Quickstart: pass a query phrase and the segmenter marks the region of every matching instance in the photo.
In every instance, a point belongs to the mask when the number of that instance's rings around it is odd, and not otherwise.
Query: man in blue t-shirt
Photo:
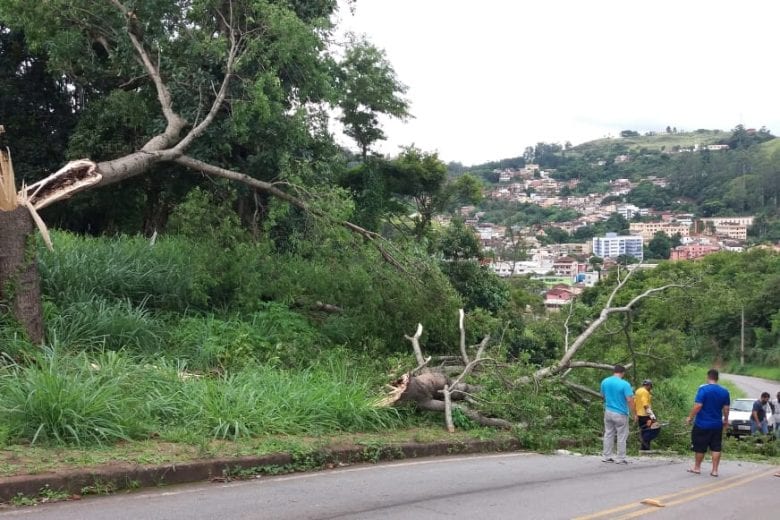
[[[766,406],[769,401],[770,395],[768,392],[763,392],[759,400],[755,401],[753,404],[751,415],[751,434],[761,433],[768,434],[768,427]]]
[[[601,383],[601,394],[604,399],[605,409],[604,417],[603,462],[616,462],[613,456],[613,448],[617,437],[617,463],[626,465],[626,443],[628,436],[628,421],[629,415],[634,416],[634,404],[633,391],[630,384],[624,380],[625,368],[621,365],[615,365],[612,376],[605,378]]]
[[[694,466],[686,471],[700,475],[702,462],[708,448],[710,449],[712,458],[712,467],[710,476],[718,477],[718,468],[721,454],[723,429],[728,426],[728,421],[730,398],[728,390],[718,384],[719,374],[717,370],[711,368],[707,373],[707,383],[699,387],[694,404],[687,418],[687,424],[693,423],[691,435],[693,450],[695,454]]]

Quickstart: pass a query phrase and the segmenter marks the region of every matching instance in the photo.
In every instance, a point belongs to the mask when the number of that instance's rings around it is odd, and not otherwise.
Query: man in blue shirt
[[[728,421],[730,398],[728,390],[718,384],[719,374],[717,370],[711,368],[707,374],[707,383],[699,387],[694,404],[687,418],[687,424],[694,422],[691,435],[693,450],[695,454],[694,466],[687,471],[691,473],[700,474],[702,461],[708,448],[710,449],[712,457],[712,467],[710,475],[714,477],[718,477],[718,468],[721,454],[723,429],[728,426]]]
[[[604,417],[603,462],[616,462],[620,464],[626,464],[626,443],[628,436],[628,424],[629,414],[633,418],[635,409],[634,404],[633,392],[630,384],[624,380],[625,368],[621,365],[615,365],[613,375],[601,381],[601,394],[604,399],[605,408]],[[617,438],[617,462],[613,457],[613,450],[616,436]]]
[[[768,426],[766,406],[769,401],[770,395],[768,392],[763,392],[759,400],[755,401],[753,404],[751,415],[751,434],[761,433],[768,434]]]

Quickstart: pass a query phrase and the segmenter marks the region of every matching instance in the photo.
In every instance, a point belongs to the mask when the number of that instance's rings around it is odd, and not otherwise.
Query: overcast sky
[[[668,125],[681,129],[714,128],[727,130],[742,122],[747,127],[766,126],[776,134],[780,131],[780,80],[778,32],[780,1],[616,0],[356,0],[353,16],[345,7],[339,13],[342,28],[367,35],[374,44],[385,50],[401,81],[407,85],[413,119],[405,123],[390,121],[383,126],[389,139],[379,147],[383,153],[396,154],[399,146],[413,143],[425,150],[438,151],[443,160],[472,164],[520,155],[525,147],[540,141],[578,143],[627,130],[662,130]]]

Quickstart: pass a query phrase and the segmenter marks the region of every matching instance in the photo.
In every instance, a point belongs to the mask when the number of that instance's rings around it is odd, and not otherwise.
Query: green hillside
[[[691,147],[697,144],[701,145],[712,144],[728,139],[732,133],[728,131],[699,129],[693,132],[669,133],[660,133],[653,135],[644,135],[632,137],[622,137],[604,138],[586,142],[573,147],[571,151],[578,152],[583,154],[588,153],[607,154],[614,151],[616,147],[622,148],[627,151],[643,149],[671,151],[675,147]]]
[[[763,143],[759,145],[762,150],[768,155],[770,156],[775,153],[780,152],[780,138],[775,138],[771,140]]]

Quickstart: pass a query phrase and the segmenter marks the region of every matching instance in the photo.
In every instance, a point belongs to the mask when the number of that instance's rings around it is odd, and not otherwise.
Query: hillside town
[[[577,180],[561,181],[552,178],[551,173],[532,163],[522,168],[497,170],[499,183],[485,195],[489,199],[574,210],[579,216],[571,221],[545,223],[541,225],[509,227],[485,220],[485,213],[474,206],[460,207],[460,215],[480,239],[482,247],[492,256],[484,261],[500,277],[527,276],[543,282],[547,288],[544,296],[546,309],[555,311],[570,302],[586,287],[594,285],[599,279],[600,272],[626,260],[643,268],[651,268],[657,264],[645,262],[645,247],[659,233],[675,238],[676,246],[670,250],[669,261],[695,260],[720,251],[740,252],[745,249],[748,231],[754,221],[754,216],[722,217],[699,217],[693,214],[663,211],[631,204],[605,201],[621,199],[640,183],[625,178],[611,181],[608,193],[593,193],[583,196],[562,196],[564,188],[575,188]],[[628,234],[608,233],[579,242],[545,244],[539,239],[545,236],[545,229],[553,227],[572,233],[583,227],[605,221],[616,213],[629,222]],[[667,179],[652,176],[642,180],[666,188]],[[630,156],[622,155],[615,158],[616,163],[631,161]]]

